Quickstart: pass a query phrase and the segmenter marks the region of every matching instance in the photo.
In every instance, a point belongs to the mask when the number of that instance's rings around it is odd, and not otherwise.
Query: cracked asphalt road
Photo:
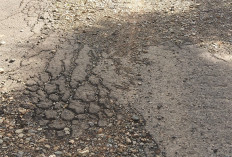
[[[116,156],[155,156],[161,153],[156,143],[149,133],[144,129],[144,120],[135,109],[131,108],[124,100],[122,104],[117,97],[127,92],[120,89],[121,88],[125,89],[124,84],[129,84],[129,80],[125,75],[119,76],[115,69],[114,60],[110,55],[105,52],[100,53],[77,39],[77,34],[57,29],[53,15],[54,8],[52,2],[43,0],[39,1],[19,1],[5,2],[2,10],[1,27],[1,39],[5,44],[1,44],[1,66],[3,70],[1,73],[1,136],[1,156]],[[12,12],[8,12],[7,7],[12,2]],[[127,100],[127,94],[120,98]]]
[[[94,1],[78,3],[72,0],[67,1],[37,0],[10,0],[1,2],[0,11],[0,41],[5,41],[0,47],[0,67],[2,71],[0,75],[1,98],[0,115],[1,119],[0,137],[1,155],[7,156],[53,156],[133,156],[202,157],[209,156],[226,157],[232,156],[231,111],[231,84],[232,74],[230,69],[231,63],[231,2],[226,0],[223,4],[213,0],[202,1],[166,1],[162,2],[152,1],[127,2],[123,1],[110,2],[105,7],[103,1],[93,8]],[[19,133],[19,129],[23,129],[23,135]],[[29,136],[31,141],[27,142]],[[28,144],[28,148],[23,147]]]

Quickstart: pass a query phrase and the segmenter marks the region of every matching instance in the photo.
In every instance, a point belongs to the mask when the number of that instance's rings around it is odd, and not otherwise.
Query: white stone
[[[7,43],[4,41],[0,41],[0,45],[5,45]]]

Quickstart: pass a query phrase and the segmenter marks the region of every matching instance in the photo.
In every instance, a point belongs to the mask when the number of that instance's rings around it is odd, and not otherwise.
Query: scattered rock
[[[39,128],[36,130],[41,131],[43,130],[43,128]]]
[[[15,59],[11,59],[10,58],[9,63],[12,63],[16,61]]]
[[[42,138],[37,141],[40,143],[47,141],[46,140],[46,138]]]
[[[26,141],[30,141],[31,139],[31,137],[26,138]]]
[[[56,50],[51,50],[52,53],[56,53]]]
[[[71,144],[74,144],[75,141],[73,140],[69,140],[70,145]]]
[[[56,151],[56,152],[53,153],[57,155],[62,155],[64,153],[60,151]]]
[[[7,44],[6,43],[6,42],[2,40],[1,42],[0,40],[0,46],[3,45]]]
[[[163,106],[160,102],[158,105],[157,103],[157,108],[158,110],[162,108]]]
[[[164,117],[160,115],[157,115],[157,119],[160,120],[164,119]]]
[[[82,150],[78,150],[78,154],[82,156],[85,156],[89,154],[90,152],[88,147],[86,147],[86,148]]]
[[[97,133],[100,134],[104,133],[103,132],[103,129],[101,128],[100,127]]]
[[[136,122],[140,120],[139,116],[138,116],[134,114],[132,117],[132,120],[136,121]]]
[[[21,133],[17,136],[20,138],[24,137],[24,135],[25,134]]]
[[[19,108],[18,110],[21,114],[25,114],[27,111],[27,110],[23,108]]]
[[[17,156],[18,157],[23,157],[24,153],[23,151],[18,151]]]
[[[39,19],[45,19],[44,16],[40,16]]]
[[[126,142],[127,144],[131,144],[133,142],[129,139],[131,138],[126,137]]]
[[[70,129],[68,128],[64,128],[64,131],[66,135],[69,135],[70,133]]]
[[[2,68],[0,68],[0,74],[3,74],[4,73],[4,69]]]
[[[94,125],[94,123],[92,122],[90,122],[88,123],[90,127],[93,127]]]
[[[18,129],[14,132],[18,134],[19,134],[23,132],[25,130],[23,129]]]

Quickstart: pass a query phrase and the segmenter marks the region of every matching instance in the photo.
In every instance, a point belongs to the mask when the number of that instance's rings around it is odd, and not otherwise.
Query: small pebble
[[[2,68],[0,68],[0,74],[3,74],[4,73],[4,69]]]
[[[27,131],[29,132],[27,133],[36,133],[38,131],[31,129]]]
[[[126,142],[127,144],[131,144],[132,141],[127,137],[126,138]]]
[[[70,140],[69,143],[72,144],[76,141],[73,140]]]
[[[39,128],[36,130],[41,131],[42,131],[42,128]]]
[[[34,150],[39,151],[41,149],[38,147]]]
[[[37,141],[39,142],[43,142],[47,139],[46,138],[42,138]]]
[[[0,41],[0,46],[3,45],[7,44],[6,43],[5,41]]]
[[[66,135],[69,135],[70,133],[70,129],[68,128],[64,128],[64,131]]]
[[[138,116],[137,115],[133,115],[132,118],[132,120],[137,121],[139,121],[140,120]]]
[[[12,63],[16,61],[15,59],[11,59],[10,58],[9,63]]]
[[[104,131],[103,130],[101,127],[98,131],[98,134],[100,134]]]
[[[21,133],[17,136],[20,138],[21,138],[25,135]]]
[[[28,111],[25,109],[21,108],[17,110],[22,114],[24,114]]]
[[[22,151],[18,151],[17,156],[18,157],[23,157],[24,152]]]
[[[26,138],[26,141],[30,141],[31,140],[30,136],[29,138]]]
[[[19,134],[23,132],[23,129],[18,129],[14,132],[18,134]]]
[[[88,152],[90,152],[88,148],[83,149],[85,150],[78,150],[78,154],[81,155],[86,155],[90,153]]]
[[[57,155],[62,155],[64,153],[60,151],[56,151],[56,152],[53,153]]]
[[[56,53],[56,50],[51,50],[52,53]]]
[[[92,122],[87,123],[90,125],[88,126],[92,126],[90,127],[94,126],[94,123]]]

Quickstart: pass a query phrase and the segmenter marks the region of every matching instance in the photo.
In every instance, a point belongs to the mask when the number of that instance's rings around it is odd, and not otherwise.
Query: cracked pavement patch
[[[231,90],[230,81],[232,75],[230,71],[231,61],[231,2],[226,0],[221,3],[215,0],[195,1],[186,0],[168,1],[133,0],[99,1],[83,1],[69,0],[65,1],[47,0],[3,0],[0,10],[0,90],[1,94],[0,105],[0,156],[7,156],[99,156],[164,157],[181,156],[200,157],[211,156],[220,157],[231,156],[231,100],[230,96]]]
[[[112,69],[108,75],[109,62],[112,62],[113,58],[109,58],[106,52],[98,52],[83,42],[79,41],[75,33],[58,30],[53,17],[54,11],[52,3],[56,2],[40,0],[41,1],[20,1],[12,2],[14,7],[20,6],[17,10],[9,15],[3,15],[4,19],[1,20],[1,25],[5,39],[13,37],[13,40],[7,40],[5,45],[1,47],[3,57],[1,66],[4,66],[4,75],[0,75],[2,80],[0,115],[1,124],[0,133],[0,138],[1,156],[93,156],[147,156],[145,155],[155,156],[160,153],[158,146],[151,135],[144,128],[145,120],[140,116],[138,112],[131,107],[128,102],[120,103],[112,93],[116,94],[122,90],[115,92],[115,86],[122,86],[124,82],[128,81],[127,77],[122,78],[114,71],[118,67],[113,64]],[[6,25],[10,25],[12,20],[19,26],[14,28],[15,34],[6,34],[7,29]],[[139,120],[133,120],[134,114],[138,115]],[[10,51],[16,51],[18,54],[9,54]],[[16,17],[20,17],[18,22],[16,22]],[[107,75],[111,77],[104,77]]]

